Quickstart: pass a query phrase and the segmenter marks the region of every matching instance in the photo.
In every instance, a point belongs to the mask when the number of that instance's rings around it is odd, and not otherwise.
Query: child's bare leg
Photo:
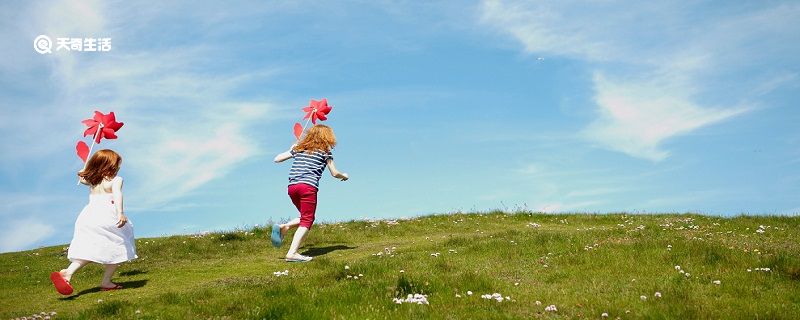
[[[105,269],[103,278],[101,282],[101,287],[105,288],[109,288],[114,287],[117,285],[110,281],[111,280],[115,272],[119,265],[120,264],[106,264],[104,265]]]
[[[67,268],[60,271],[61,275],[68,281],[71,281],[71,276],[81,268],[88,264],[91,261],[76,259],[75,258]]]
[[[283,238],[289,230],[298,226],[299,226],[300,222],[300,218],[296,218],[292,220],[291,220],[286,223],[279,225],[281,233],[281,237]]]
[[[286,256],[287,258],[291,258],[295,256],[301,244],[304,240],[306,236],[309,229],[305,227],[299,227],[295,233],[289,250]]]

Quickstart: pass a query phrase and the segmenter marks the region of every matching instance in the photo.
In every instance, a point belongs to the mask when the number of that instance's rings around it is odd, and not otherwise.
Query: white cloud
[[[0,232],[0,252],[5,252],[16,251],[30,248],[53,234],[55,230],[53,226],[39,221],[35,219],[29,218],[22,220],[12,220],[4,223]]]
[[[95,54],[59,52],[41,57],[29,48],[28,56],[34,55],[36,59],[22,59],[19,64],[29,64],[24,67],[2,64],[3,71],[24,73],[37,68],[51,72],[48,85],[55,89],[45,95],[53,97],[51,101],[25,108],[2,110],[20,119],[29,118],[37,121],[12,121],[0,123],[0,129],[14,134],[14,140],[3,139],[3,143],[27,146],[1,156],[16,162],[31,157],[39,158],[71,152],[83,129],[80,120],[90,117],[95,108],[103,112],[114,111],[125,125],[118,134],[120,140],[104,141],[95,148],[112,148],[120,152],[125,160],[123,166],[129,180],[139,181],[139,187],[126,190],[126,196],[137,200],[128,204],[140,210],[162,207],[167,202],[178,199],[235,169],[242,162],[260,154],[263,141],[251,132],[266,121],[274,108],[265,99],[237,96],[241,87],[274,75],[277,69],[249,68],[230,70],[224,67],[237,61],[227,56],[238,52],[229,46],[223,50],[201,37],[189,43],[178,42],[174,45],[152,44],[145,35],[157,31],[152,24],[139,21],[170,21],[169,15],[181,15],[180,11],[144,10],[134,17],[124,12],[137,4],[119,4],[107,7],[103,1],[88,2],[67,0],[35,4],[20,10],[24,13],[18,25],[29,33],[76,37],[112,36],[112,52]],[[193,19],[204,20],[203,14],[217,15],[209,9]],[[197,28],[214,28],[213,25],[198,24]],[[246,11],[227,12],[226,16]]]
[[[126,160],[137,174],[137,178],[145,181],[142,190],[134,190],[138,202],[136,206],[143,209],[160,206],[173,199],[178,198],[215,179],[223,176],[237,164],[259,153],[259,145],[246,132],[250,126],[247,122],[219,119],[211,117],[189,127],[177,125],[173,128],[160,127],[152,132],[138,131],[136,140],[145,140],[151,143],[144,142],[140,153],[131,148]],[[246,106],[232,106],[225,112],[244,113],[255,113],[248,120],[259,119],[264,112],[260,110],[250,110]]]
[[[552,202],[541,205],[538,206],[538,212],[549,213],[557,213],[580,212],[591,212],[593,208],[599,206],[605,202],[599,201],[571,201],[566,203],[556,202]]]
[[[778,86],[797,81],[793,73],[786,70],[765,70],[760,59],[797,62],[800,46],[791,34],[800,30],[796,18],[800,8],[799,4],[780,4],[764,8],[750,8],[743,14],[721,11],[709,13],[710,8],[697,8],[676,3],[659,3],[635,1],[608,2],[564,1],[535,1],[531,2],[490,0],[483,3],[481,21],[519,41],[528,53],[562,56],[586,61],[594,71],[593,84],[598,117],[582,133],[583,137],[604,147],[636,157],[658,161],[670,155],[661,146],[665,140],[727,119],[752,109],[748,101],[752,96],[773,90]],[[730,85],[728,77],[735,72],[748,73],[744,81]],[[779,75],[771,77],[753,77],[766,72]],[[712,83],[722,83],[718,88]],[[708,101],[717,101],[716,106]]]
[[[541,172],[542,170],[540,166],[536,164],[529,164],[521,168],[516,171],[521,174],[528,175],[537,174]]]
[[[12,192],[10,193],[0,194],[0,216],[28,215],[34,212],[38,213],[56,207],[63,205],[65,201],[70,201],[68,197],[61,195],[29,193],[19,192]]]
[[[658,161],[667,157],[669,153],[660,149],[659,146],[664,140],[728,118],[744,112],[746,108],[730,108],[717,110],[708,108],[703,108],[694,103],[680,91],[671,93],[661,84],[643,82],[629,82],[621,83],[608,80],[598,74],[594,79],[596,94],[595,101],[600,108],[600,116],[583,131],[583,135],[588,139],[599,143],[611,149],[637,157]]]
[[[532,204],[530,208],[547,213],[586,211],[599,211],[607,206],[615,197],[628,191],[626,185],[630,184],[622,177],[615,175],[611,175],[603,169],[580,170],[570,169],[567,163],[547,159],[540,162],[530,163],[522,166],[513,172],[519,181],[515,182],[516,187],[502,198],[516,197],[522,202]],[[598,179],[598,175],[603,177]]]
[[[286,69],[258,59],[241,59],[241,53],[251,49],[252,43],[220,40],[225,33],[235,33],[207,16],[235,20],[252,13],[254,8],[222,6],[196,11],[187,16],[181,8],[193,4],[183,3],[163,11],[163,5],[143,5],[135,3],[109,3],[102,1],[51,1],[32,3],[2,4],[3,25],[9,27],[0,31],[12,43],[26,43],[22,46],[8,46],[3,49],[4,57],[0,62],[0,73],[9,85],[0,89],[0,143],[6,152],[0,153],[1,170],[9,179],[7,186],[12,190],[23,174],[35,168],[37,180],[32,194],[0,193],[0,228],[3,233],[3,250],[25,249],[47,242],[63,241],[72,230],[62,214],[52,210],[56,198],[63,209],[80,205],[82,201],[74,196],[74,190],[61,188],[64,177],[71,178],[80,165],[73,148],[85,128],[79,121],[91,116],[93,110],[114,111],[125,126],[119,131],[119,140],[104,140],[97,148],[111,148],[122,153],[127,211],[132,213],[174,211],[186,212],[199,205],[190,195],[208,190],[210,183],[224,177],[261,153],[265,145],[261,127],[273,118],[282,116],[269,99],[253,92],[252,86],[265,81]],[[112,52],[95,54],[60,52],[42,56],[32,49],[32,39],[40,33],[55,37],[112,37]],[[32,220],[14,220],[33,215],[51,219],[52,226]],[[168,32],[162,29],[177,18],[186,21]],[[14,229],[26,230],[36,236],[20,238]]]
[[[562,212],[562,204],[558,203],[549,203],[551,204],[547,204],[540,206],[540,207],[537,211],[545,213],[555,213]]]

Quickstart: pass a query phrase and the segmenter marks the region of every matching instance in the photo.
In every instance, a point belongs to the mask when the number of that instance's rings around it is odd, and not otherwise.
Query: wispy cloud
[[[104,2],[57,1],[33,5],[25,10],[30,16],[18,23],[31,34],[80,37],[99,36],[112,36],[112,51],[95,55],[63,52],[19,61],[32,64],[24,68],[4,64],[3,69],[24,72],[43,67],[50,71],[50,83],[56,94],[51,102],[21,110],[16,115],[50,114],[34,122],[9,122],[3,124],[3,131],[16,132],[15,141],[4,140],[9,143],[30,146],[5,156],[14,162],[32,156],[49,156],[56,152],[70,152],[81,131],[79,122],[97,108],[102,111],[115,111],[119,119],[127,124],[119,131],[120,141],[103,141],[99,148],[112,148],[121,152],[124,158],[125,172],[138,182],[136,189],[125,191],[136,200],[135,207],[144,210],[161,207],[168,202],[182,197],[213,180],[223,176],[244,161],[260,154],[263,140],[252,133],[269,118],[274,109],[265,97],[241,96],[238,88],[274,76],[279,69],[256,66],[238,66],[226,71],[226,66],[235,61],[235,48],[228,47],[224,50],[198,37],[193,43],[157,44],[153,41],[158,31],[152,25],[138,22],[168,20],[181,11],[145,10],[135,17],[123,12],[132,8],[126,5],[106,6]],[[25,132],[46,132],[57,139],[45,139]],[[204,20],[203,14],[212,15],[218,14],[209,9],[189,18]],[[237,12],[225,12],[226,19],[231,19]],[[213,25],[201,24],[197,28],[214,29]]]
[[[27,219],[6,221],[0,229],[0,252],[4,252],[15,251],[29,248],[52,235],[55,231],[54,227],[36,219],[28,218]]]
[[[781,4],[764,8],[743,8],[744,14],[720,12],[703,17],[696,8],[679,4],[626,1],[621,2],[547,1],[529,2],[490,0],[483,3],[481,20],[520,41],[527,53],[560,56],[583,60],[594,70],[593,87],[598,116],[582,133],[583,137],[604,147],[636,157],[658,161],[670,154],[661,147],[665,140],[727,119],[753,109],[748,100],[751,96],[744,94],[731,94],[731,90],[750,87],[750,93],[762,93],[797,79],[785,70],[760,71],[758,62],[749,59],[770,58],[797,60],[798,46],[791,41],[793,37],[786,29],[798,31],[798,24],[794,21],[800,9],[798,4]],[[722,78],[733,72],[744,72],[760,75],[778,73],[778,77],[721,87],[707,85],[708,80]],[[763,50],[758,45],[768,43],[785,50]]]
[[[561,163],[555,164],[544,161],[526,164],[515,170],[520,185],[528,185],[529,190],[523,195],[525,202],[531,204],[531,209],[547,213],[585,211],[598,211],[610,202],[609,199],[625,192],[627,188],[621,177],[606,177],[608,173],[601,169],[579,170],[568,168],[568,164]]]
[[[564,203],[556,202],[541,204],[535,206],[535,210],[539,212],[548,213],[563,213],[586,212],[597,212],[591,208],[606,203],[602,201],[583,201],[581,202],[574,202]]]
[[[582,132],[585,137],[611,149],[637,157],[654,160],[664,160],[670,153],[658,147],[664,140],[728,118],[746,111],[745,107],[721,109],[703,108],[694,103],[681,91],[673,92],[658,81],[624,82],[613,82],[598,74],[594,80],[596,94],[595,101],[600,108],[600,116]]]
[[[201,186],[224,175],[242,161],[260,154],[262,140],[250,133],[267,120],[272,107],[268,102],[236,97],[232,92],[239,86],[271,75],[270,71],[258,70],[232,75],[217,73],[211,75],[193,70],[194,66],[204,63],[212,55],[205,48],[196,47],[171,53],[140,52],[122,55],[91,67],[97,72],[68,85],[70,90],[83,93],[99,88],[111,95],[106,101],[127,124],[120,133],[125,142],[115,143],[124,154],[125,163],[138,181],[146,181],[141,188],[132,190],[132,196],[137,199],[136,208],[144,210],[159,207],[172,200],[180,198]]]

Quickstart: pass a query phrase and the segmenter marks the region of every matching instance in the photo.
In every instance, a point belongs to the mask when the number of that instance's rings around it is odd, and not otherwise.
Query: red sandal
[[[122,286],[117,284],[116,283],[114,287],[110,287],[106,288],[107,287],[101,287],[101,290],[104,291],[109,291],[121,289],[124,287]]]
[[[65,295],[69,295],[73,293],[73,288],[69,281],[64,278],[61,273],[56,271],[51,273],[50,278],[56,289],[60,294]]]

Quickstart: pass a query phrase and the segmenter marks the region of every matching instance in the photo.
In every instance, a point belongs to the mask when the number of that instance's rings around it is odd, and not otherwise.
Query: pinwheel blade
[[[77,145],[76,146],[76,150],[77,154],[82,161],[86,163],[89,153],[89,148],[87,144],[86,143],[82,141],[78,141]]]
[[[94,135],[97,131],[99,127],[99,125],[95,126],[92,126],[85,130],[84,135],[84,137],[89,136],[94,136]]]
[[[102,130],[102,134],[104,138],[109,139],[117,139],[117,137],[114,130],[110,128],[103,128]]]
[[[294,125],[293,131],[296,138],[297,139],[299,140],[301,135],[302,135],[303,129],[303,128],[300,123],[297,123],[297,121]]]

